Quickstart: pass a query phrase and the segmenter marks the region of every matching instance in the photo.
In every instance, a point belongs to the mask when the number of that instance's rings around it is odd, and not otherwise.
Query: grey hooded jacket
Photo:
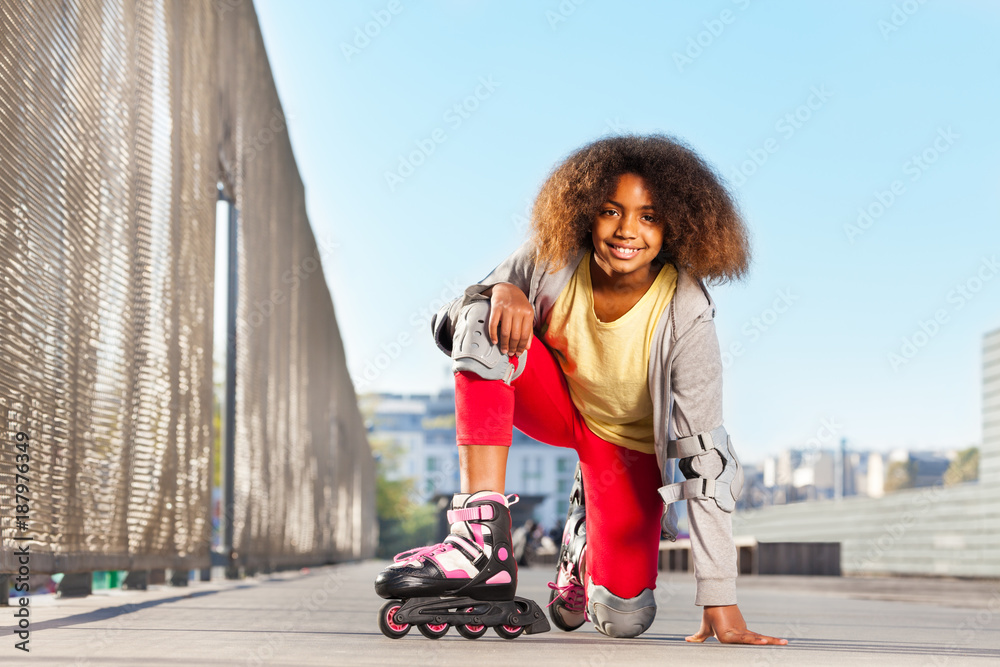
[[[673,482],[676,460],[667,457],[667,441],[710,431],[722,425],[722,361],[714,323],[715,305],[703,284],[678,267],[677,285],[674,296],[658,322],[650,351],[648,381],[654,412],[655,448],[663,486]],[[454,325],[462,308],[474,300],[488,299],[482,293],[495,284],[507,281],[524,291],[535,312],[534,327],[536,334],[546,321],[557,298],[587,252],[581,249],[563,268],[550,272],[536,262],[530,239],[489,273],[482,281],[466,288],[465,293],[442,308],[449,317],[440,317],[435,337],[438,347],[450,356]],[[731,514],[722,510],[712,498],[689,498],[687,502],[692,554],[697,585],[696,605],[736,605],[737,556],[732,534]],[[694,471],[713,480],[723,469],[722,458],[715,455],[695,457]],[[663,529],[672,540],[677,537],[677,519],[674,504],[669,504],[664,512]],[[659,496],[652,496],[648,502],[662,502]]]

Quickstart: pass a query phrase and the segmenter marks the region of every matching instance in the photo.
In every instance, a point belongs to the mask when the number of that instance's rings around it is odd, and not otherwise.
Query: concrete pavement
[[[722,645],[712,640],[703,645],[688,644],[682,638],[697,629],[701,611],[693,605],[694,581],[688,574],[662,573],[657,587],[658,615],[652,628],[637,640],[608,639],[588,625],[574,633],[552,632],[507,641],[490,632],[478,641],[463,640],[453,629],[442,640],[430,641],[415,631],[397,641],[383,637],[375,624],[382,601],[372,591],[373,578],[385,563],[370,561],[272,575],[235,582],[192,583],[188,588],[153,587],[147,592],[103,592],[86,598],[58,600],[46,595],[32,599],[30,655],[14,649],[14,608],[0,610],[5,626],[0,645],[0,663],[62,665],[589,665],[717,664],[756,665],[935,665],[1000,664],[1000,582],[897,578],[742,577],[738,585],[741,608],[753,630],[789,638],[785,647],[743,647]],[[519,594],[545,605],[550,568],[522,568]]]

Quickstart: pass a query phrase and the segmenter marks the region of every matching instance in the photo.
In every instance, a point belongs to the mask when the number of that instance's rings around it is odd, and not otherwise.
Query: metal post
[[[84,597],[89,596],[92,592],[92,572],[82,572],[78,573],[66,573],[57,586],[56,594],[58,598],[79,597]]]
[[[236,355],[238,280],[237,254],[238,228],[238,213],[234,202],[229,200],[228,265],[227,332],[225,403],[223,425],[225,437],[224,441],[222,465],[223,488],[222,493],[223,527],[223,549],[226,560],[226,579],[238,578],[237,555],[234,549],[234,533],[233,526],[234,504],[235,408],[236,382]]]
[[[845,459],[846,439],[841,439],[840,443],[834,454],[834,498],[839,500],[843,498],[845,494],[845,469],[846,463]]]
[[[148,580],[149,570],[130,570],[122,583],[122,590],[148,590]]]

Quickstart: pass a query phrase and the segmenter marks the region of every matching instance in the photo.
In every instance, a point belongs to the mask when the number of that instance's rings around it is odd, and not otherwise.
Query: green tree
[[[390,441],[377,438],[369,438],[377,459],[376,502],[380,533],[376,556],[382,558],[389,558],[401,551],[430,543],[434,536],[438,511],[434,506],[426,503],[420,504],[413,501],[415,481],[411,478],[390,479],[391,472],[402,455],[402,448]]]
[[[398,476],[394,474],[405,453],[402,447],[392,439],[369,435],[369,442],[377,463],[376,494],[376,507],[379,524],[379,542],[375,555],[380,558],[389,558],[402,551],[430,543],[434,539],[438,510],[431,504],[414,502],[416,492],[414,478]],[[372,423],[378,404],[377,397],[369,395],[362,397],[358,404],[367,423]]]
[[[973,446],[958,452],[944,475],[944,485],[952,485],[970,481],[974,481],[978,479],[979,460],[979,447]]]
[[[907,461],[893,461],[889,466],[886,473],[886,477],[884,488],[886,492],[890,492],[905,489],[912,488],[916,477],[917,469],[917,462],[909,460]]]

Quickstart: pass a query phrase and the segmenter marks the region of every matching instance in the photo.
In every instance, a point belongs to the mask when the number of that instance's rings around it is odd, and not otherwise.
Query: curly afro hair
[[[743,278],[750,267],[750,247],[748,233],[734,200],[715,171],[692,149],[682,141],[662,134],[640,135],[629,134],[600,139],[578,149],[554,168],[541,188],[532,208],[532,244],[539,260],[557,268],[562,267],[582,248],[593,248],[591,228],[602,206],[614,191],[621,175],[631,173],[642,177],[650,191],[657,220],[663,225],[664,239],[660,258],[687,270],[694,278],[717,284]]]

